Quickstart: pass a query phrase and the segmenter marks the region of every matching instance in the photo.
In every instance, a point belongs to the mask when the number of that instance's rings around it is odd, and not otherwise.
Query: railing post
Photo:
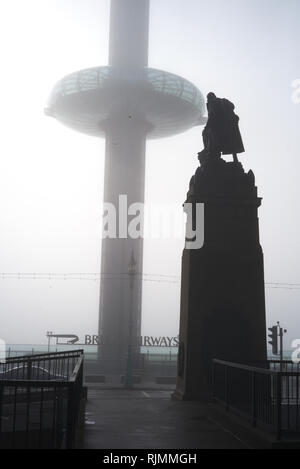
[[[251,416],[252,426],[255,427],[257,426],[256,413],[256,375],[254,371],[252,371],[251,374],[251,411],[252,415]]]
[[[281,372],[278,372],[276,378],[277,384],[276,382],[277,391],[276,389],[277,399],[276,403],[277,407],[276,409],[277,417],[277,423],[276,427],[277,433],[277,440],[281,440],[282,434],[282,376]]]
[[[66,449],[72,449],[74,446],[74,416],[75,412],[74,405],[74,385],[72,382],[68,387],[68,394],[67,415],[66,437]]]
[[[212,369],[211,386],[211,391],[212,399],[214,399],[215,395],[215,363],[213,359],[212,365]]]
[[[228,379],[228,367],[229,366],[225,365],[225,410],[228,411],[229,411],[229,396]]]
[[[0,383],[0,442],[1,444],[2,428],[2,422],[3,402],[3,385],[4,384]]]
[[[27,367],[27,380],[31,380],[32,376],[32,361],[30,360],[28,360]],[[38,377],[37,378],[38,380]]]
[[[80,398],[82,394],[83,383],[84,379],[83,372],[83,362],[80,367],[80,369],[78,375],[78,386],[79,390],[80,390],[78,394],[79,394]]]

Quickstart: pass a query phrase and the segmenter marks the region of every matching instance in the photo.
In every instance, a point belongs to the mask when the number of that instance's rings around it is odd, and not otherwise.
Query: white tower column
[[[109,52],[109,65],[116,67],[128,68],[130,69],[135,68],[146,67],[148,63],[149,17],[149,0],[111,0],[110,27]]]
[[[101,282],[100,301],[99,335],[101,339],[100,357],[119,363],[125,358],[129,343],[137,353],[141,332],[142,275],[143,269],[143,239],[103,239],[102,252],[101,271],[103,275]],[[145,164],[146,128],[144,124],[131,114],[130,109],[126,102],[120,101],[114,111],[114,116],[106,124],[106,145],[104,201],[113,204],[119,220],[119,197],[126,194],[128,206],[135,203],[144,203],[145,177]],[[149,0],[111,0],[109,60],[110,65],[125,72],[145,67],[148,63],[149,9]],[[136,263],[136,270],[132,289],[130,285],[130,277],[128,270],[132,252]],[[119,224],[117,224],[117,236],[119,236]]]
[[[145,178],[145,157],[146,135],[145,131],[129,121],[126,125],[115,122],[112,130],[108,131],[106,137],[106,152],[104,202],[112,204],[116,208],[117,230],[117,236],[124,236],[125,238],[103,239],[102,250],[101,272],[104,274],[101,281],[100,304],[100,326],[99,333],[101,340],[100,357],[118,362],[126,356],[130,338],[133,351],[137,352],[141,333],[142,274],[143,270],[143,238],[133,239],[126,237],[125,224],[121,226],[119,222],[121,210],[124,218],[130,206],[136,203],[144,204]],[[128,270],[132,252],[136,263],[136,271],[133,284],[133,290],[130,289],[130,277]],[[126,206],[124,197],[122,197],[123,205],[119,206],[120,196],[126,196]],[[127,224],[132,220],[135,216],[127,216]],[[129,329],[131,325],[131,337],[129,337]]]

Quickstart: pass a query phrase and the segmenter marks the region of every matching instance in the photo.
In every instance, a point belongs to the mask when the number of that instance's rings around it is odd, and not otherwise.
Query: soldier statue
[[[203,135],[204,150],[197,155],[201,164],[205,164],[205,162],[214,158],[220,158],[222,154],[225,155],[233,155],[233,161],[238,164],[238,159],[237,154],[242,153],[245,151],[239,128],[239,117],[234,113],[235,105],[225,98],[219,98],[212,92],[207,95],[207,102],[208,118],[207,123],[202,135]]]

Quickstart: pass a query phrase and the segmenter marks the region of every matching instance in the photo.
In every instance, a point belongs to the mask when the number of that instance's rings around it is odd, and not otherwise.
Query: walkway
[[[90,449],[98,448],[103,449],[247,449],[245,445],[233,435],[209,418],[206,406],[200,403],[190,402],[175,402],[171,400],[171,391],[154,390],[150,391],[136,390],[131,391],[121,390],[100,390],[89,390],[88,400],[86,408],[85,443],[85,448]]]

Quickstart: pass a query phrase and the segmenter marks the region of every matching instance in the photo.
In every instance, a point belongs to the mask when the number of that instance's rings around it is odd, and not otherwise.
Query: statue
[[[235,105],[225,98],[219,98],[213,93],[209,93],[207,96],[207,102],[208,118],[207,123],[202,135],[203,135],[204,150],[197,155],[201,164],[205,164],[208,159],[215,158],[220,158],[221,154],[226,155],[233,155],[233,162],[238,163],[237,154],[242,153],[245,151],[239,128],[239,117],[234,113]]]

